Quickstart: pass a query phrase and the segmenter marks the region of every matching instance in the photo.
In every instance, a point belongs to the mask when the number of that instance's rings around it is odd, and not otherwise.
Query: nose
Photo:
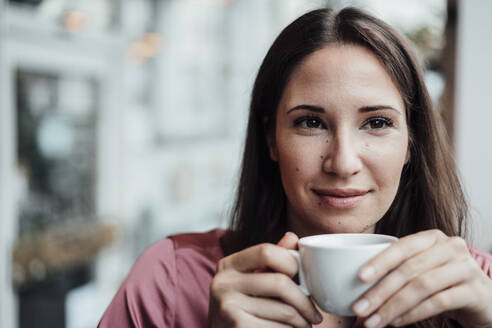
[[[333,136],[327,143],[327,151],[323,161],[323,171],[329,174],[335,175],[341,178],[348,178],[360,172],[362,168],[362,163],[360,155],[360,147],[358,146],[358,142],[355,137],[350,135],[349,131],[341,131],[333,135]]]

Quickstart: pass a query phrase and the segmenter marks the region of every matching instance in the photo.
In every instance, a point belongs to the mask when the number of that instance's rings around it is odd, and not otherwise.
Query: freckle
[[[320,156],[320,159],[323,159],[324,157],[325,156]]]
[[[299,168],[296,167],[296,171],[299,172]]]
[[[318,206],[321,206],[321,202],[320,203],[319,201]]]
[[[338,324],[341,324],[343,322],[340,320],[338,320]]]
[[[341,224],[341,221],[336,222],[339,224]]]

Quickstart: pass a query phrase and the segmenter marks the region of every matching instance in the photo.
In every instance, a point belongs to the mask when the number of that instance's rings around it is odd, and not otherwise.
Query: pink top
[[[225,254],[222,240],[225,234],[225,230],[215,230],[205,233],[185,234],[177,235],[161,240],[150,247],[140,256],[104,314],[98,326],[99,328],[112,327],[126,328],[135,327],[162,327],[193,328],[206,327],[208,310],[209,294],[209,286],[216,270],[216,264]],[[492,278],[492,255],[476,248],[470,247],[470,252],[487,275]],[[362,320],[358,320],[353,327],[362,327]]]

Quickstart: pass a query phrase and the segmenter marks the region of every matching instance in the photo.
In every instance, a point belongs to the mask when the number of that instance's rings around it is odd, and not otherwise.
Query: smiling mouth
[[[354,189],[331,189],[327,190],[321,189],[313,189],[313,191],[324,203],[333,208],[340,209],[348,209],[356,207],[366,196],[370,192],[366,190]]]

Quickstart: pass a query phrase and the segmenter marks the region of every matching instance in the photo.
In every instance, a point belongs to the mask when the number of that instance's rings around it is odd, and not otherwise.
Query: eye
[[[390,119],[382,117],[376,117],[368,119],[364,125],[369,127],[371,129],[382,129],[384,128],[393,126],[393,122]]]
[[[306,117],[301,117],[295,120],[294,122],[294,126],[303,128],[308,129],[320,129],[324,128],[324,125],[322,121],[318,117],[308,116],[309,117],[304,116]]]

